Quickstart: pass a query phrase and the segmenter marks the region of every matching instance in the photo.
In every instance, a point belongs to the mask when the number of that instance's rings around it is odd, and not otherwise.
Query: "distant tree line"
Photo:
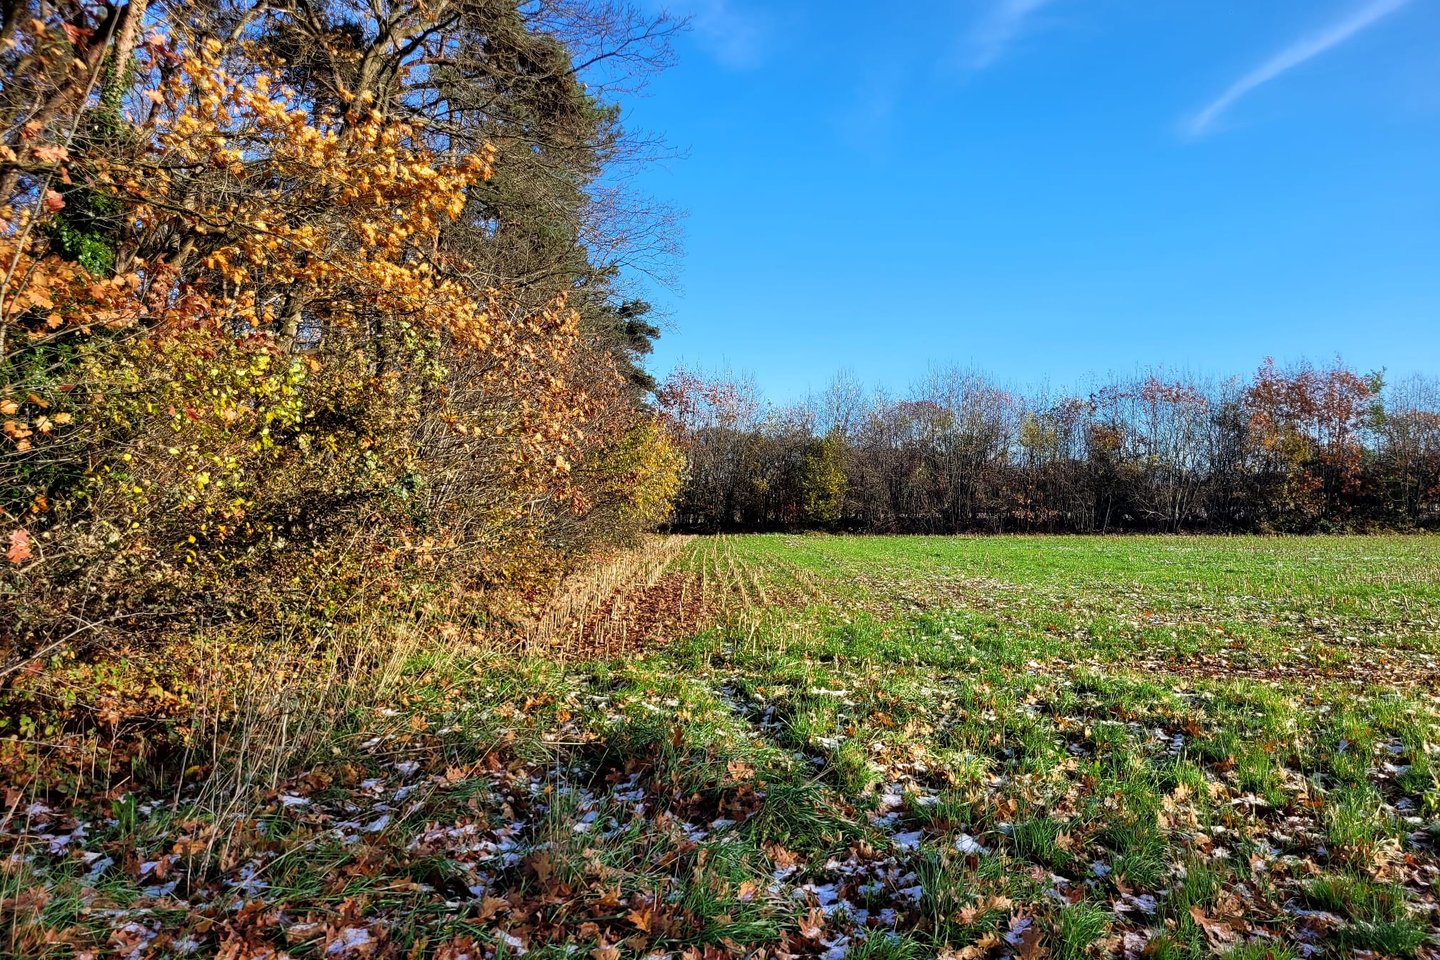
[[[670,420],[689,457],[688,473],[672,522],[677,529],[707,531],[827,529],[878,532],[1324,531],[1440,528],[1440,379],[1420,376],[1396,383],[1335,364],[1281,367],[1268,359],[1252,376],[1213,381],[1159,373],[1114,380],[1083,393],[1014,392],[975,372],[935,371],[902,398],[866,390],[849,375],[838,375],[824,392],[797,405],[768,406],[750,381],[677,371],[659,393]]]

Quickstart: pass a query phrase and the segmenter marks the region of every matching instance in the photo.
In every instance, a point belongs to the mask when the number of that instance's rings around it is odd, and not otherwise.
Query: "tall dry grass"
[[[374,609],[373,615],[334,626],[267,630],[254,623],[207,629],[179,640],[186,663],[180,666],[180,647],[169,648],[191,685],[184,702],[183,743],[144,777],[128,777],[121,746],[102,748],[89,786],[75,786],[74,796],[122,796],[127,790],[151,799],[161,799],[211,823],[205,856],[222,863],[243,852],[246,825],[294,777],[318,765],[358,754],[362,742],[386,730],[388,708],[414,689],[420,672],[462,672],[467,663],[506,654],[540,655],[567,660],[583,655],[624,655],[639,644],[629,622],[627,598],[656,585],[685,553],[691,536],[649,536],[632,549],[582,567],[561,583],[536,619],[483,639],[454,627],[462,611],[433,606],[393,607],[356,601],[353,610]],[[39,774],[8,798],[0,817],[10,822],[51,787]]]

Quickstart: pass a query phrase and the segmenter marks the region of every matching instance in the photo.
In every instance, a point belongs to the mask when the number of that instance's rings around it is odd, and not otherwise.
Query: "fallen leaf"
[[[10,534],[7,556],[8,561],[12,564],[21,564],[32,557],[31,537],[28,532],[23,528],[18,528]]]

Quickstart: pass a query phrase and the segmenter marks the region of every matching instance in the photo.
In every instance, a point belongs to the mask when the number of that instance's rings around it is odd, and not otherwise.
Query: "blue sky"
[[[1092,375],[1158,364],[1217,374],[1249,372],[1266,356],[1345,360],[1358,368],[1440,373],[1440,0],[962,0],[912,3],[686,0],[668,5],[693,19],[676,65],[627,102],[627,123],[662,134],[684,157],[640,174],[638,188],[685,210],[685,252],[676,287],[646,291],[670,317],[652,365],[661,376],[677,363],[750,373],[772,397],[785,401],[820,387],[839,367],[901,391],[933,364],[973,366],[1010,383],[1074,385]]]

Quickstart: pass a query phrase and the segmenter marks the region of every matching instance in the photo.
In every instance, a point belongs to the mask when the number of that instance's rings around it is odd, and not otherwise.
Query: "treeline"
[[[1395,384],[1341,365],[1280,367],[1269,360],[1251,376],[1211,382],[1160,373],[1116,380],[1082,394],[1021,393],[1003,388],[979,374],[956,370],[935,372],[903,398],[867,392],[849,376],[838,376],[823,394],[793,406],[771,407],[748,382],[680,371],[661,390],[668,415],[687,452],[690,466],[673,522],[681,530],[713,531],[824,529],[881,532],[1323,531],[1440,529],[1440,379],[1419,377]]]
[[[667,62],[674,23],[607,0],[336,0],[322,4],[229,0],[20,0],[0,6],[0,578],[0,677],[65,643],[120,645],[166,635],[313,635],[380,618],[481,632],[528,615],[574,558],[627,541],[667,516],[682,460],[653,412],[643,360],[657,331],[621,281],[626,267],[668,252],[666,211],[616,189],[604,174],[617,163],[643,162],[654,144],[623,129],[615,97]]]

